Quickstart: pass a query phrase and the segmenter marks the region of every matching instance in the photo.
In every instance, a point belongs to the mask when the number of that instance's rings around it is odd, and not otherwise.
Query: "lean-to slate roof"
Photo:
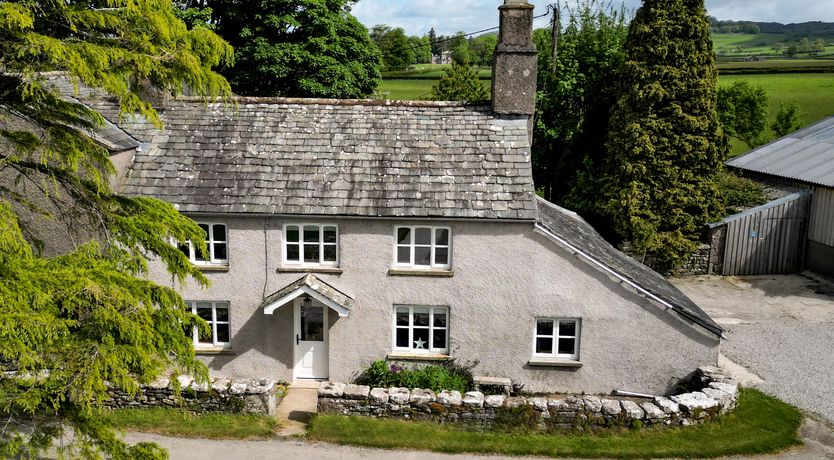
[[[728,161],[727,165],[739,169],[829,187],[834,187],[834,117],[830,117],[820,122],[795,132],[741,156]]]
[[[723,328],[696,304],[661,275],[623,253],[612,246],[589,224],[577,214],[538,198],[538,223],[555,236],[567,243],[590,259],[604,266],[672,306],[673,309],[686,319],[696,323],[719,336],[723,334]]]
[[[91,130],[82,130],[97,142],[112,152],[119,152],[134,149],[140,146],[140,142],[118,126],[119,116],[118,105],[105,99],[104,91],[92,89],[81,84],[73,84],[65,74],[58,72],[44,74],[50,84],[54,86],[65,99],[74,103],[81,102],[100,113],[105,119],[103,125]]]
[[[148,130],[146,125],[126,123],[124,127],[143,141],[122,190],[125,194],[157,197],[170,202],[186,213],[259,213],[285,215],[388,217],[424,217],[535,220],[536,214],[526,116],[496,116],[487,108],[456,103],[316,100],[312,99],[238,99],[231,104],[205,103],[183,97],[168,104],[162,114],[165,131]]]

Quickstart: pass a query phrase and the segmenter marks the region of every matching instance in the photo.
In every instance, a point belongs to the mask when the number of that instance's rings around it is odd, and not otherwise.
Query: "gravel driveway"
[[[722,343],[722,354],[764,379],[759,388],[810,412],[816,413],[830,421],[834,421],[834,282],[808,275],[738,277],[699,277],[673,280],[674,284],[696,302],[727,330],[728,339]]]

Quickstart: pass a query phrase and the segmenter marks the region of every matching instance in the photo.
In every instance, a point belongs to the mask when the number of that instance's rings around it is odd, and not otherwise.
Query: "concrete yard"
[[[834,282],[811,274],[743,277],[701,277],[677,279],[672,282],[697,303],[727,330],[727,338],[722,345],[722,354],[732,361],[745,367],[763,379],[757,387],[809,412],[818,414],[830,421],[834,421],[834,356]]]

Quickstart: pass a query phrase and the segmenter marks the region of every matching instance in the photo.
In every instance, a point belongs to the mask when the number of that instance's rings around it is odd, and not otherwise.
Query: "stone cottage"
[[[160,132],[137,119],[119,124],[123,132],[106,136],[127,147],[113,157],[125,175],[118,180],[121,193],[166,199],[206,230],[210,257],[203,259],[188,246],[181,248],[213,283],[205,290],[194,284],[177,286],[193,312],[210,323],[211,334],[193,336],[196,348],[216,377],[350,380],[373,361],[432,362],[454,359],[474,366],[474,374],[514,379],[532,391],[608,392],[618,389],[660,394],[701,365],[716,364],[722,329],[702,310],[660,276],[616,251],[576,214],[537,198],[532,178],[530,148],[536,86],[536,51],[532,41],[533,6],[521,0],[507,0],[499,7],[501,28],[494,66],[493,99],[490,107],[451,102],[238,98],[233,105],[209,104],[187,98],[168,101],[160,109],[166,128]],[[97,108],[115,124],[119,120],[111,104],[81,93],[77,98]],[[151,277],[159,283],[172,283],[162,267],[154,267]]]

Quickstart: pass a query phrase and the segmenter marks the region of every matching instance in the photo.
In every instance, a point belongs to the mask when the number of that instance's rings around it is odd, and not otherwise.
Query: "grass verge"
[[[310,426],[308,436],[313,440],[387,449],[409,449],[451,453],[501,454],[505,455],[598,458],[657,458],[664,457],[707,458],[731,455],[750,455],[771,453],[802,444],[797,433],[803,417],[796,408],[755,390],[745,389],[740,396],[738,409],[712,423],[694,427],[658,429],[609,433],[598,435],[558,435],[469,431],[461,427],[441,426],[427,423],[357,417],[326,415],[316,417]]]
[[[243,439],[264,438],[273,436],[278,425],[277,421],[272,417],[256,414],[195,414],[180,410],[169,408],[155,408],[153,409],[120,409],[109,412],[106,416],[107,421],[118,429],[129,431],[147,432],[170,436],[206,438],[213,439]]]

